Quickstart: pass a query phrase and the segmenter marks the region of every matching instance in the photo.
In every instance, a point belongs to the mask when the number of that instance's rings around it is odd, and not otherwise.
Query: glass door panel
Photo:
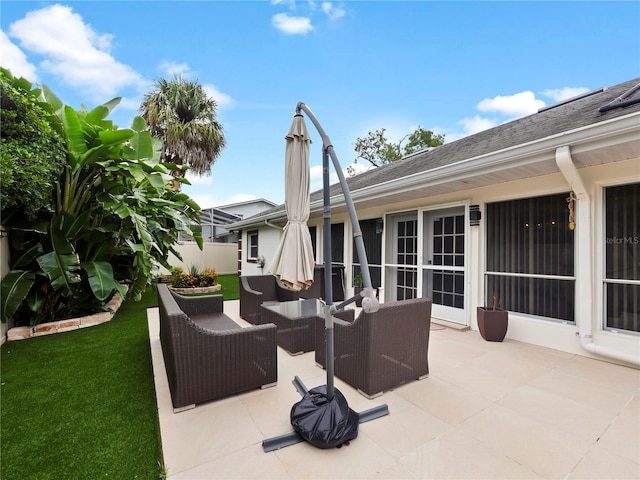
[[[417,214],[411,213],[391,217],[392,228],[387,232],[387,250],[391,254],[387,256],[390,260],[386,265],[386,290],[387,294],[386,301],[411,299],[417,297],[418,247]]]
[[[459,208],[424,212],[423,223],[424,234],[423,239],[422,296],[433,300],[433,316],[439,318],[457,323],[466,324],[465,305],[465,216],[464,207]]]

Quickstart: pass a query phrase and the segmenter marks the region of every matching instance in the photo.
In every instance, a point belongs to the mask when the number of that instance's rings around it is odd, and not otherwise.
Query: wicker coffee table
[[[261,306],[262,323],[274,323],[277,327],[277,344],[284,349],[292,356],[315,350],[315,322],[324,320],[322,308],[324,303],[317,299],[302,299],[294,301],[283,302]],[[354,309],[347,309],[337,313],[333,316],[344,320],[352,321],[354,317]]]

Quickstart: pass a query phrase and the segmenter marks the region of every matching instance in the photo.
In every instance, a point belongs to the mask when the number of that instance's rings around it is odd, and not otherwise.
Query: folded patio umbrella
[[[271,272],[280,279],[285,286],[296,291],[309,288],[313,281],[314,265],[314,259],[312,243],[307,224],[310,212],[309,145],[311,141],[302,115],[295,114],[290,130],[285,137],[287,141],[285,155],[285,205],[288,221],[284,228],[283,235],[270,267]]]
[[[330,448],[345,445],[358,436],[358,424],[389,413],[386,405],[358,413],[350,409],[344,395],[334,387],[334,335],[333,314],[360,297],[356,296],[338,305],[333,305],[331,271],[332,260],[331,249],[331,218],[326,213],[330,211],[329,160],[330,156],[338,176],[354,231],[354,239],[361,264],[365,295],[362,300],[363,311],[374,312],[378,310],[378,302],[373,292],[365,248],[354,204],[338,160],[330,140],[309,108],[299,101],[291,129],[287,135],[287,148],[286,165],[287,171],[286,204],[288,219],[283,238],[271,268],[272,272],[280,277],[283,282],[288,281],[312,278],[314,264],[310,239],[306,222],[309,217],[309,176],[308,167],[309,145],[308,134],[300,111],[307,114],[323,139],[323,182],[324,232],[325,295],[322,312],[325,322],[326,364],[327,384],[310,390],[306,388],[297,376],[294,380],[294,385],[303,398],[291,408],[290,420],[294,430],[293,434],[274,437],[263,442],[264,451],[270,451],[305,440],[319,448]],[[295,259],[295,268],[288,266],[289,256]],[[298,158],[304,159],[304,166],[299,162]],[[294,193],[299,184],[301,192]],[[309,277],[304,275],[307,267]],[[300,177],[295,175],[301,169]]]

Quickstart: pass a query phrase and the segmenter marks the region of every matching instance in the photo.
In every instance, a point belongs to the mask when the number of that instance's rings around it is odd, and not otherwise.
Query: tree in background
[[[60,124],[50,105],[41,99],[41,89],[32,88],[32,84],[23,78],[14,78],[10,71],[0,68],[1,108],[2,115],[0,127],[0,206],[3,222],[12,216],[20,217],[35,218],[41,209],[51,209],[51,187],[60,175],[65,157],[65,147]]]
[[[149,126],[152,135],[163,141],[163,161],[181,165],[188,165],[196,175],[210,175],[210,169],[225,146],[222,126],[217,120],[217,105],[214,99],[209,98],[201,85],[197,82],[188,81],[177,74],[172,80],[160,79],[154,83],[155,90],[145,95],[140,108],[141,115]]]
[[[436,147],[444,144],[444,136],[435,134],[430,130],[426,130],[419,126],[413,133],[406,135],[396,143],[389,142],[385,135],[385,129],[377,130],[373,132],[369,132],[365,138],[358,137],[355,144],[355,150],[358,155],[353,163],[357,163],[359,159],[368,161],[372,166],[376,167],[396,161],[406,156],[428,148]],[[353,169],[349,167],[349,174],[355,174]]]

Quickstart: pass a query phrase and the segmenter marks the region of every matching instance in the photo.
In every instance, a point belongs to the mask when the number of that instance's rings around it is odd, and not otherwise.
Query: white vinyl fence
[[[238,247],[237,243],[204,243],[204,247],[201,251],[195,242],[179,242],[175,249],[181,254],[183,261],[178,260],[175,256],[170,255],[169,260],[170,265],[175,267],[180,266],[188,272],[191,266],[196,266],[200,269],[207,267],[211,267],[215,268],[218,274],[233,274],[237,273],[238,269],[237,257]],[[165,268],[159,267],[159,274],[163,275],[170,274]]]

